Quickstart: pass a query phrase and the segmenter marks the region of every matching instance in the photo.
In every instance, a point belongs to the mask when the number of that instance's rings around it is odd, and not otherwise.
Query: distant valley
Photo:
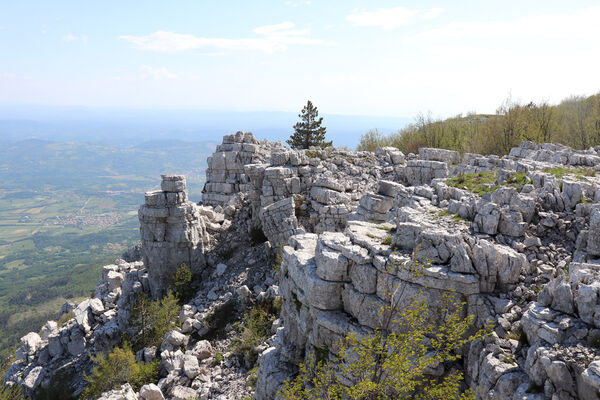
[[[216,147],[211,141],[194,142],[171,140],[154,140],[131,146],[120,146],[75,142],[55,142],[33,139],[0,144],[0,351],[3,356],[7,349],[17,343],[20,335],[38,328],[45,320],[56,318],[56,313],[63,302],[76,300],[89,295],[99,277],[101,266],[111,262],[125,250],[139,241],[137,209],[143,202],[143,192],[158,187],[161,173],[181,173],[187,176],[191,199],[199,202],[205,177],[206,159]]]

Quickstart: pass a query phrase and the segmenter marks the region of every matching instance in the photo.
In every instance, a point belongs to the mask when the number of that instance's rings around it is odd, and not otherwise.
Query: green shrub
[[[174,275],[173,280],[173,286],[177,297],[182,303],[186,303],[191,300],[195,293],[192,283],[193,278],[192,273],[189,267],[183,262],[177,269]]]
[[[253,367],[258,358],[258,354],[255,348],[264,342],[270,335],[270,330],[274,320],[278,317],[280,310],[280,303],[272,301],[258,304],[251,309],[244,315],[239,332],[232,342],[231,350],[233,354],[241,358],[248,367]]]
[[[224,359],[223,353],[219,350],[216,350],[212,361],[211,366],[214,367],[220,364]]]
[[[131,340],[135,351],[145,347],[154,346],[159,347],[166,333],[175,328],[180,308],[178,304],[178,300],[170,291],[169,294],[162,299],[153,301],[148,299],[147,295],[143,293],[139,295],[136,301],[132,307],[129,325],[136,332]]]
[[[476,399],[471,390],[461,393],[463,374],[457,368],[443,377],[436,378],[426,374],[428,369],[442,363],[452,363],[460,360],[460,350],[471,341],[482,339],[489,327],[470,334],[474,316],[461,317],[466,303],[457,301],[452,294],[444,295],[434,316],[425,301],[413,299],[410,305],[405,306],[399,302],[403,296],[401,292],[394,296],[398,300],[381,308],[379,327],[371,334],[358,337],[352,332],[335,346],[336,358],[330,360],[325,349],[319,349],[302,364],[296,378],[286,381],[278,395],[287,400],[324,399],[413,399],[458,400]],[[415,254],[412,262],[396,266],[419,277],[432,262]],[[389,291],[403,290],[399,285]],[[354,382],[349,387],[346,382]]]
[[[84,400],[97,398],[103,392],[116,389],[125,383],[130,383],[133,389],[138,391],[143,384],[154,382],[158,379],[158,361],[151,363],[143,363],[135,361],[135,356],[130,346],[126,342],[122,348],[118,347],[114,349],[108,354],[100,354],[92,358],[95,365],[90,375],[84,376],[88,384],[82,393],[80,399]]]

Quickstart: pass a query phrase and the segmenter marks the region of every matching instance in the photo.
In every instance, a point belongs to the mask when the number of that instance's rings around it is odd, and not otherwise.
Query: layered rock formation
[[[419,154],[405,154],[391,147],[373,153],[328,149],[291,150],[278,143],[258,142],[251,134],[227,135],[210,160],[202,204],[188,202],[183,176],[164,175],[160,191],[149,192],[139,212],[143,261],[106,266],[94,297],[74,307],[73,318],[60,328],[52,322],[23,338],[18,360],[5,376],[5,381],[21,384],[31,392],[51,383],[55,370],[90,370],[89,354],[106,350],[127,328],[128,306],[141,291],[160,297],[169,287],[174,271],[184,262],[199,276],[200,287],[193,300],[182,307],[178,329],[168,333],[160,349],[139,353],[139,359],[160,357],[161,381],[146,385],[138,393],[126,386],[104,395],[104,399],[217,398],[223,399],[247,396],[251,391],[244,378],[248,368],[234,358],[215,363],[215,350],[227,352],[232,340],[232,320],[220,321],[225,337],[210,336],[219,316],[239,318],[246,305],[282,296],[282,311],[268,342],[258,347],[261,353],[255,399],[273,399],[283,381],[293,375],[307,354],[325,349],[333,355],[338,341],[350,332],[368,334],[381,325],[379,310],[387,304],[406,305],[419,295],[434,309],[444,294],[452,293],[466,303],[465,314],[474,315],[477,328],[493,321],[494,333],[464,350],[461,367],[479,399],[513,400],[560,399],[596,399],[600,393],[600,259],[600,181],[594,174],[600,169],[600,148],[577,152],[565,146],[525,142],[505,157],[464,154],[438,149],[420,149]],[[494,177],[475,194],[463,183],[481,172]],[[278,282],[269,265],[274,253],[283,255]],[[426,268],[416,276],[408,266],[421,259]],[[433,372],[444,375],[444,365]]]
[[[145,193],[145,204],[139,208],[140,233],[142,244],[142,258],[150,276],[150,287],[153,298],[163,297],[173,281],[173,276],[178,267],[184,264],[188,266],[194,274],[199,274],[205,266],[204,252],[209,240],[202,208],[187,200],[186,183],[185,177],[181,175],[162,175],[161,190]]]

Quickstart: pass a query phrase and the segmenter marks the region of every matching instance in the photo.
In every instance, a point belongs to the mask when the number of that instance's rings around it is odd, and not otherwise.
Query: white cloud
[[[426,19],[432,19],[436,18],[444,12],[444,9],[440,8],[434,8],[427,10],[422,13],[422,17]]]
[[[79,41],[79,40],[85,43],[85,41],[86,43],[88,38],[87,35],[83,34],[79,35],[67,34],[62,36],[62,40],[66,42],[70,42]]]
[[[174,79],[178,77],[177,74],[168,71],[165,67],[157,68],[152,68],[154,67],[144,65],[140,67],[140,71],[142,72],[141,77],[144,79],[165,80],[170,79]]]
[[[291,45],[321,45],[325,44],[324,40],[309,38],[310,30],[306,29],[292,29],[296,26],[291,22],[284,22],[279,24],[257,27],[252,31],[259,37],[234,39],[224,38],[213,38],[199,37],[189,34],[160,31],[144,36],[135,36],[129,35],[121,36],[121,39],[128,41],[135,49],[162,52],[172,52],[196,50],[245,51],[257,51],[267,53],[272,53],[285,50]]]
[[[0,73],[0,79],[13,79],[17,77],[17,75],[13,73],[3,72],[5,73]]]
[[[376,27],[386,29],[392,29],[408,25],[414,18],[419,17],[426,19],[433,19],[440,15],[444,10],[440,8],[434,8],[426,10],[413,10],[402,7],[394,7],[392,8],[381,8],[370,11],[355,11],[351,14],[346,16],[346,20],[350,22],[355,26],[366,27]]]
[[[484,40],[495,39],[515,39],[530,41],[534,38],[563,38],[589,40],[592,36],[597,38],[600,33],[600,25],[598,21],[600,17],[600,7],[592,7],[575,13],[533,16],[513,20],[493,21],[453,22],[442,27],[426,30],[409,38],[408,42],[443,42],[469,39]]]

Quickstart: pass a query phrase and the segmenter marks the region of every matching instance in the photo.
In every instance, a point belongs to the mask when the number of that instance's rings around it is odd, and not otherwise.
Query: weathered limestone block
[[[366,210],[373,213],[383,214],[385,219],[385,214],[392,208],[394,198],[377,194],[367,194],[360,199],[360,205]]]
[[[298,226],[298,221],[295,215],[295,205],[293,197],[289,197],[261,208],[259,215],[263,231],[273,247],[277,248],[282,244],[286,243],[291,236],[297,233]]]
[[[402,164],[405,162],[405,155],[401,151],[394,147],[381,147],[376,149],[376,154],[378,157],[382,157],[388,162],[395,165]]]
[[[184,192],[186,189],[186,181],[184,175],[161,175],[162,179],[161,186],[161,190],[164,192]]]
[[[452,272],[472,274],[476,272],[467,251],[465,241],[459,236],[440,230],[428,229],[420,232],[415,242],[415,247],[418,248],[415,255],[418,259],[427,260],[435,264],[450,264],[450,268]]]
[[[590,213],[590,218],[586,252],[593,256],[600,256],[600,207],[593,207]]]
[[[349,203],[351,199],[347,194],[338,191],[323,187],[317,186],[313,186],[310,191],[311,198],[322,204],[330,204]]]
[[[316,273],[321,279],[329,281],[346,281],[349,279],[348,272],[349,261],[341,252],[333,250],[325,245],[320,238],[317,245],[317,250],[315,255],[315,259],[317,267]]]
[[[543,290],[538,295],[538,303],[542,306],[549,306],[553,309],[564,313],[573,314],[574,312],[573,294],[569,283],[565,281],[564,277],[562,277],[553,280],[545,286]]]
[[[316,271],[316,266],[313,259],[311,262],[307,263],[304,269],[306,286],[303,287],[308,303],[312,306],[322,310],[335,310],[341,308],[342,304],[341,296],[342,290],[344,284],[341,282],[332,282],[323,280],[318,277]]]
[[[349,273],[351,281],[353,285],[356,290],[362,293],[369,294],[375,294],[377,287],[377,269],[370,264],[362,264],[360,265],[354,264],[349,269],[350,273]]]
[[[345,284],[342,292],[343,306],[345,311],[353,316],[357,319],[359,324],[375,329],[381,326],[381,315],[379,312],[385,304],[381,299],[374,295],[367,294],[363,294],[354,289],[351,284]]]
[[[450,164],[458,164],[460,161],[460,154],[456,151],[443,149],[433,148],[419,148],[419,156],[421,159],[444,162]]]
[[[318,237],[323,241],[324,245],[340,252],[351,261],[358,264],[365,264],[371,262],[372,258],[368,250],[351,242],[349,237],[340,232],[325,232]]]
[[[150,192],[146,197],[147,203],[141,207],[138,213],[140,222],[140,231],[142,242],[142,258],[148,270],[150,287],[153,298],[163,297],[171,283],[176,269],[185,263],[194,273],[199,273],[205,265],[203,250],[208,240],[208,235],[202,214],[199,208],[196,204],[187,201],[185,177],[178,175],[163,175],[162,192]],[[106,271],[106,279],[111,290],[121,285],[122,281],[122,274],[117,271]],[[162,197],[166,198],[164,202],[157,200]]]
[[[383,180],[379,180],[377,188],[377,193],[381,195],[394,198],[403,187],[404,186],[400,184],[392,181]]]
[[[32,390],[36,388],[40,383],[44,375],[43,372],[43,367],[41,366],[37,366],[32,369],[27,375],[24,380],[23,384],[27,389]]]
[[[486,240],[481,239],[471,244],[472,258],[473,264],[480,277],[480,287],[482,292],[489,292],[495,289],[497,284],[504,285],[517,282],[521,271],[527,268],[527,260],[525,256],[508,247],[496,244],[493,244]]]
[[[449,171],[445,162],[425,160],[408,160],[407,165],[399,171],[401,175],[408,184],[412,186],[424,184],[430,184],[433,179],[438,178],[447,178]]]
[[[554,321],[561,314],[548,308],[543,307],[535,303],[531,303],[524,313],[521,319],[521,326],[527,337],[529,344],[535,344],[540,343],[540,338],[551,344],[561,343],[565,339],[566,330]]]
[[[433,265],[423,269],[421,274],[416,275],[405,267],[398,270],[398,276],[401,280],[417,284],[423,287],[442,290],[452,290],[459,294],[468,295],[475,294],[480,292],[479,281],[475,275],[457,273],[450,271],[447,266],[437,265]]]
[[[382,225],[363,221],[349,221],[345,230],[345,234],[350,238],[353,243],[367,249],[372,254],[384,254],[389,250],[392,239],[392,237],[388,231],[384,229]],[[390,242],[385,242],[387,238]]]
[[[500,212],[498,207],[495,203],[489,202],[481,201],[476,204],[475,209],[476,213],[473,221],[474,227],[476,231],[488,234],[493,235],[497,233],[498,226],[500,219]]]
[[[527,227],[527,223],[523,222],[523,217],[520,211],[501,210],[500,213],[499,223],[498,224],[497,229],[499,233],[513,237],[519,237],[523,236]]]

